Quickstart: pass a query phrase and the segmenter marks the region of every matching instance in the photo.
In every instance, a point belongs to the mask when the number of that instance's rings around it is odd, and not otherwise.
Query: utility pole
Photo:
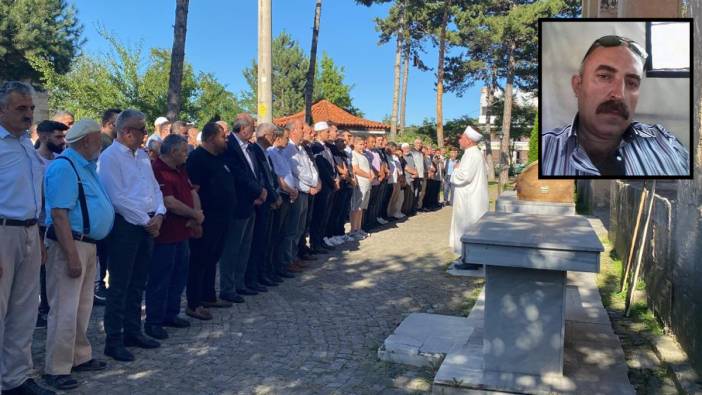
[[[258,67],[257,90],[257,108],[258,122],[263,123],[272,122],[272,51],[271,47],[272,43],[272,19],[271,0],[258,0]]]

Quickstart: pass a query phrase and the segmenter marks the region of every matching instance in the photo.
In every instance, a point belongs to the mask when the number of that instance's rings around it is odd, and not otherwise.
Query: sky
[[[388,5],[362,6],[351,0],[323,0],[318,47],[318,60],[325,50],[338,66],[344,67],[345,83],[352,86],[351,94],[354,105],[362,111],[368,119],[381,121],[392,112],[394,45],[390,43],[379,46],[374,18],[387,16]],[[242,74],[243,69],[250,66],[257,53],[257,0],[191,0],[189,8],[185,56],[197,72],[211,72],[236,95],[248,88]],[[122,0],[118,2],[103,0],[72,0],[84,27],[83,36],[86,41],[82,49],[88,56],[109,53],[109,45],[98,33],[98,28],[102,26],[124,44],[133,46],[141,44],[143,49],[172,47],[175,0]],[[310,50],[315,0],[272,0],[273,16],[272,24],[274,37],[284,30],[293,37],[308,55]],[[423,72],[410,67],[406,116],[408,125],[421,123],[424,118],[435,118],[436,99],[434,70]],[[480,86],[474,86],[460,98],[449,92],[443,96],[444,121],[465,115],[477,117],[479,110]],[[435,69],[438,59],[438,50],[427,43],[424,63]]]

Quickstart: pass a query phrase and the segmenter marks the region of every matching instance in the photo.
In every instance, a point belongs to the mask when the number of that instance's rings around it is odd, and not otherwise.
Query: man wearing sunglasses
[[[542,173],[548,176],[689,176],[689,153],[676,137],[661,125],[650,125],[634,121],[633,117],[639,97],[647,55],[639,44],[624,37],[611,35],[599,38],[590,47],[583,58],[578,74],[572,76],[571,85],[578,102],[578,111],[571,125],[543,132],[542,144]]]

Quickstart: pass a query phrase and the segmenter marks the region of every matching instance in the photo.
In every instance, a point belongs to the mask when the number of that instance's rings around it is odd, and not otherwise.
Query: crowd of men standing
[[[154,121],[155,131],[147,140],[146,115],[135,109],[107,109],[100,124],[88,118],[75,122],[71,113],[62,112],[33,126],[32,87],[14,80],[0,85],[0,386],[3,394],[53,394],[32,379],[31,341],[34,325],[48,327],[43,381],[54,389],[67,390],[80,385],[71,373],[104,370],[107,362],[93,358],[91,345],[86,335],[93,304],[104,304],[105,355],[119,361],[134,361],[130,347],[157,348],[169,336],[166,328],[187,328],[191,322],[180,316],[182,292],[186,292],[186,315],[197,320],[212,320],[214,308],[227,308],[296,276],[313,260],[343,244],[364,239],[378,226],[451,203],[450,178],[457,165],[455,149],[446,158],[443,151],[434,151],[416,139],[413,149],[407,144],[398,145],[380,136],[356,136],[325,121],[310,126],[298,119],[281,128],[269,123],[257,124],[249,114],[241,114],[230,125],[223,121],[210,121],[199,131],[181,120],[171,123],[162,117]],[[142,324],[142,302],[147,310]]]

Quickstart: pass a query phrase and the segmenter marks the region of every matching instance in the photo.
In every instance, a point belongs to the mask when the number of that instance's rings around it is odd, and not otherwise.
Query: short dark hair
[[[103,126],[114,119],[121,111],[120,109],[112,108],[107,110],[103,113],[101,121],[101,125]]]
[[[181,120],[177,120],[171,124],[171,133],[176,133],[176,130],[181,128],[185,128],[187,132],[188,125],[187,122]]]
[[[201,141],[204,142],[208,141],[211,138],[217,135],[218,134],[223,130],[221,126],[215,122],[208,122],[203,128],[201,132]]]
[[[183,136],[176,134],[170,134],[164,138],[161,144],[160,150],[160,154],[165,155],[169,154],[178,147],[183,144],[187,144],[187,140]]]
[[[56,131],[65,131],[69,129],[68,126],[60,122],[48,120],[44,120],[38,124],[36,129],[38,133],[52,133]]]

